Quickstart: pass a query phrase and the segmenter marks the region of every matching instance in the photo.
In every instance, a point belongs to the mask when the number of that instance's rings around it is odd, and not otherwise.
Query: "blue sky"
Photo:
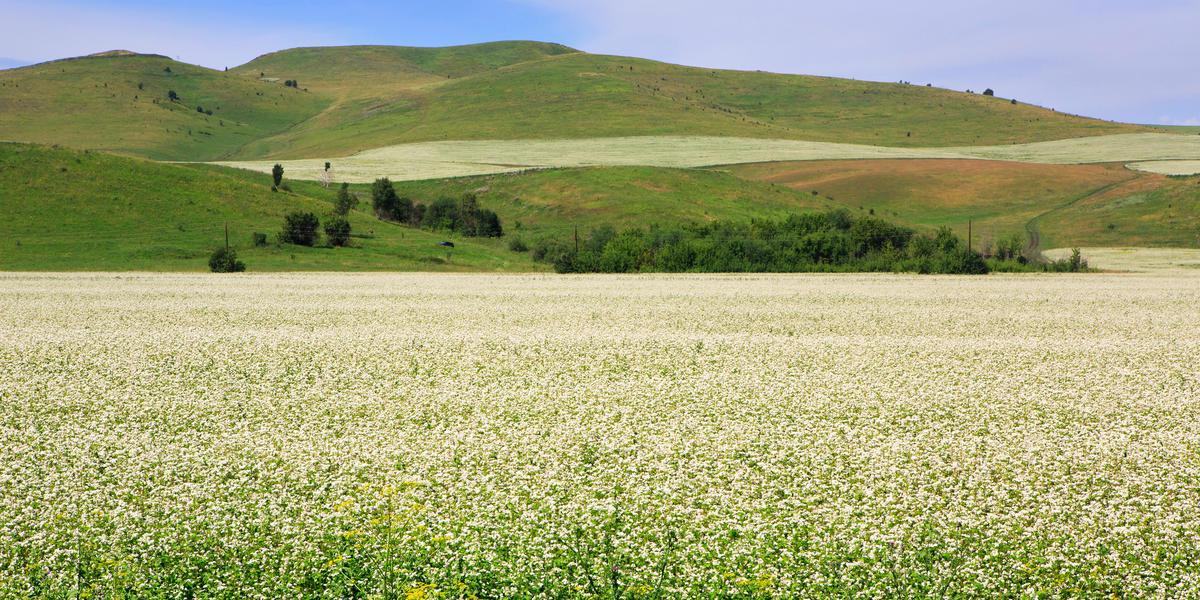
[[[1139,2],[1104,0],[845,0],[833,3],[786,0],[448,0],[428,2],[207,0],[202,2],[75,0],[0,0],[5,17],[0,23],[0,67],[119,48],[161,54],[217,68],[239,64],[267,51],[305,45],[362,44],[445,45],[507,39],[557,41],[588,51],[637,56],[703,66],[831,75],[885,81],[904,80],[958,89],[993,87],[998,94],[1071,112],[1125,121],[1200,125],[1200,79],[1195,60],[1200,54],[1200,0],[1143,0]]]

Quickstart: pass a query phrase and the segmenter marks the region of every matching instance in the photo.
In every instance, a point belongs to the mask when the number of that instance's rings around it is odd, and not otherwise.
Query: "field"
[[[227,226],[230,243],[252,271],[367,270],[526,271],[543,269],[524,256],[511,252],[499,241],[472,240],[383,223],[369,214],[369,196],[349,217],[356,235],[349,248],[312,248],[271,243],[264,247],[254,247],[251,234],[258,232],[274,236],[282,227],[284,214],[294,211],[314,212],[322,220],[331,211],[334,192],[313,183],[290,182],[293,192],[272,193],[270,176],[216,167],[171,165],[98,153],[13,144],[0,144],[0,229],[0,270],[102,270],[205,271],[211,250],[224,244]],[[450,256],[437,243],[451,238],[457,246]]]
[[[656,166],[682,168],[780,161],[868,159],[979,159],[1054,164],[1115,163],[1184,159],[1200,156],[1200,136],[1149,133],[1112,135],[1070,140],[1005,146],[980,146],[933,148],[903,148],[810,141],[693,136],[654,136],[544,140],[455,141],[406,144],[373,149],[332,161],[339,181],[366,182],[385,176],[395,180],[418,180],[517,171],[532,168],[595,166]],[[327,158],[317,157],[311,159],[274,161],[225,161],[223,165],[267,172],[279,161],[294,178],[317,180]]]
[[[1168,272],[1179,276],[1181,271],[1195,273],[1200,272],[1200,250],[1191,248],[1090,248],[1081,248],[1081,253],[1089,262],[1090,266],[1105,270],[1131,272]],[[1071,249],[1049,249],[1044,253],[1051,259],[1063,259],[1070,256]]]
[[[1200,471],[1200,289],[1195,278],[1127,275],[939,277],[894,276],[592,277],[417,275],[160,275],[0,274],[0,543],[0,597],[731,597],[1190,597],[1200,593],[1200,522],[1195,519]]]
[[[1155,161],[1134,163],[1129,165],[1130,168],[1142,171],[1150,172],[1167,175],[1173,175],[1188,176],[1200,174],[1200,161],[1194,160],[1175,160],[1173,161]]]

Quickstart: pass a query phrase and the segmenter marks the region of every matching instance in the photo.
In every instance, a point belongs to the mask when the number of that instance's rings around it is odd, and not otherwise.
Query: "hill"
[[[1130,170],[1119,164],[1059,165],[976,160],[866,160],[749,164],[721,168],[737,176],[817,194],[851,210],[865,210],[921,229],[947,225],[965,237],[968,221],[973,221],[974,239],[982,244],[1015,233],[1032,233],[1041,248],[1080,246],[1196,246],[1200,241],[1200,178],[1173,178]]]
[[[0,144],[0,236],[5,248],[0,253],[0,270],[109,270],[194,271],[207,270],[207,258],[212,249],[224,243],[226,223],[231,243],[252,271],[295,270],[538,270],[526,257],[505,250],[500,242],[455,239],[457,246],[447,263],[445,251],[436,244],[447,235],[391,225],[357,210],[350,217],[355,234],[374,234],[370,238],[355,237],[350,248],[313,248],[270,245],[256,249],[252,243],[252,232],[273,234],[281,228],[283,215],[295,210],[311,211],[324,218],[331,208],[332,193],[315,184],[292,182],[295,193],[272,193],[269,178],[247,172],[215,167],[170,165],[100,153],[13,144]]]
[[[266,55],[227,73],[179,63],[162,57],[117,52],[0,72],[0,139],[59,144],[175,160],[336,157],[391,144],[445,140],[545,139],[659,135],[695,135],[844,142],[893,147],[968,146],[1032,142],[1155,130],[1077,117],[999,98],[926,87],[809,76],[693,68],[640,59],[586,54],[559,45],[530,42],[504,42],[445,48],[414,48],[367,46],[293,49]],[[212,116],[196,112],[197,104],[215,112]],[[166,101],[172,88],[183,100]]]
[[[322,85],[330,69],[312,67],[325,61],[338,65],[347,52],[333,48],[282,52],[235,70],[253,77],[269,72],[274,77],[315,80],[312,91],[338,99],[317,119],[247,148],[244,156],[313,157],[319,154],[343,155],[397,143],[446,140],[547,139],[658,135],[701,135],[824,141],[903,147],[960,146],[1022,143],[1150,130],[1142,127],[1081,118],[999,98],[910,85],[855,81],[835,78],[693,68],[640,59],[579,53],[556,54],[490,69],[459,70],[466,75],[432,78],[416,76],[411,66],[402,70],[403,89],[389,96],[354,88],[384,70],[347,75]]]
[[[701,222],[723,219],[746,220],[753,218],[782,216],[792,212],[826,209],[833,204],[784,187],[746,180],[724,173],[710,171],[647,167],[595,167],[589,168],[557,169],[435,180],[395,182],[399,195],[427,204],[441,196],[456,197],[468,192],[477,193],[481,203],[496,211],[509,226],[509,233],[523,237],[552,236],[572,236],[577,226],[582,233],[605,224],[620,228],[658,223]]]
[[[279,83],[263,82],[174,61],[166,57],[117,51],[94,56],[52,62],[0,72],[0,139],[103,150],[158,159],[210,160],[229,156],[248,143],[286,130],[323,109],[329,100]],[[170,100],[169,92],[175,91],[178,101]],[[212,115],[196,110],[200,106]]]

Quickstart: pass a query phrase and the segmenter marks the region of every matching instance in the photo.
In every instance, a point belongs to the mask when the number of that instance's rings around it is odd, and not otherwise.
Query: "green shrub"
[[[517,252],[526,252],[530,249],[520,237],[513,237],[509,242],[508,246],[510,251]]]
[[[268,242],[267,235],[264,233],[254,232],[252,235],[253,246],[258,247],[265,247]]]
[[[245,271],[245,264],[237,258],[236,251],[232,248],[222,246],[216,249],[212,254],[208,262],[211,272],[216,273],[226,273],[241,272]]]
[[[319,219],[311,212],[293,212],[286,215],[284,227],[280,234],[280,242],[304,246],[315,246],[318,236]]]
[[[339,216],[335,215],[327,219],[324,226],[326,237],[330,245],[337,247],[342,247],[347,245],[349,241],[351,232],[351,226],[349,221],[343,216]]]

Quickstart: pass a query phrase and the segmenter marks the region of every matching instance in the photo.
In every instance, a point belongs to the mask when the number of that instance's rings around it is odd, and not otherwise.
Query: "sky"
[[[560,42],[585,51],[650,58],[688,65],[837,76],[880,81],[907,81],[955,89],[994,89],[998,95],[1088,116],[1141,123],[1200,125],[1200,0],[853,0],[810,2],[803,0],[469,0],[410,1],[346,0],[213,0],[185,2],[170,0],[0,0],[0,68],[114,49],[156,53],[215,68],[235,66],[266,52],[297,46],[363,44],[434,46],[516,39]]]

